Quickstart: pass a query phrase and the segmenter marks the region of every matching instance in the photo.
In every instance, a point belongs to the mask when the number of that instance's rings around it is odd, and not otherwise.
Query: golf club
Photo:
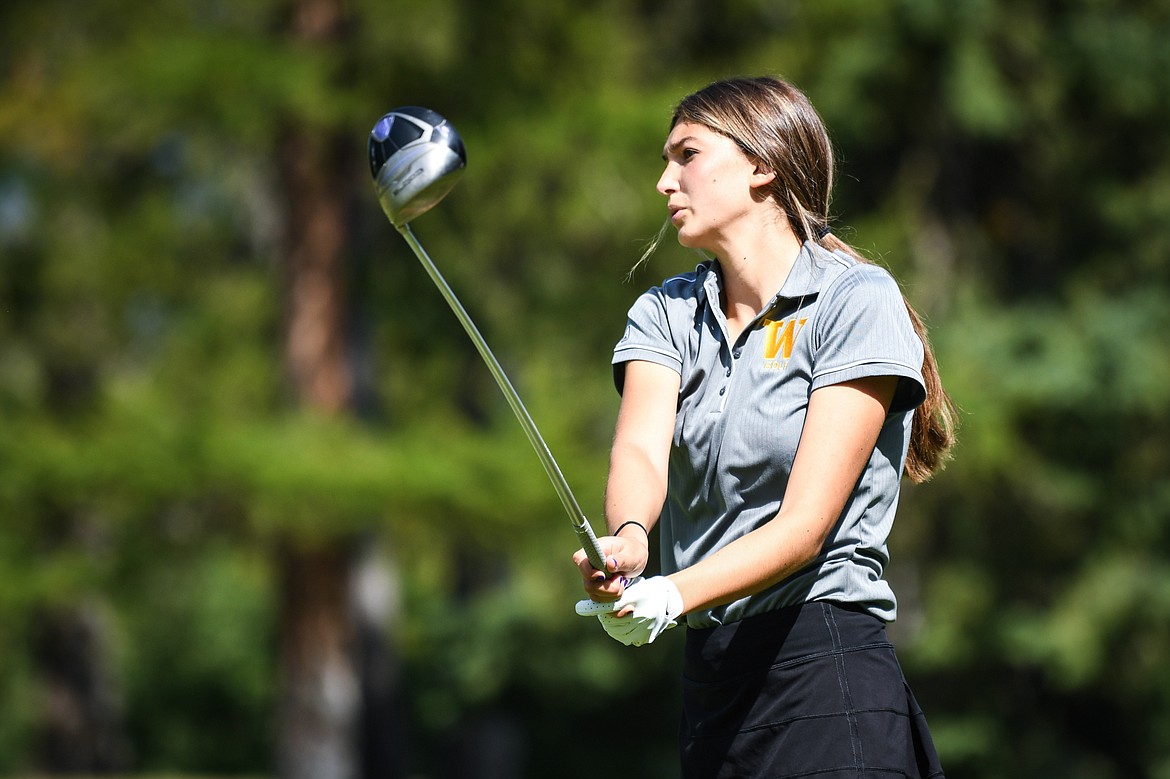
[[[446,119],[432,110],[417,106],[406,106],[389,111],[374,126],[369,139],[369,161],[379,203],[389,220],[406,241],[467,332],[519,421],[570,517],[575,532],[591,564],[598,570],[606,570],[603,554],[596,537],[542,436],[504,371],[466,311],[409,227],[409,221],[433,207],[451,190],[466,167],[466,153],[461,137]]]

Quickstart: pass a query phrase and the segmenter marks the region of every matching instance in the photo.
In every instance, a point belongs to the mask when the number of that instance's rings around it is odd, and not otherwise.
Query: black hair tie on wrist
[[[639,527],[648,536],[648,529],[640,523],[632,520],[623,523],[612,533],[616,537],[626,526],[633,525]]]

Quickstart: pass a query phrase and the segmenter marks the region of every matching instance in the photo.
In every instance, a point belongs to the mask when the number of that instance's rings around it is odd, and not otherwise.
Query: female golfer
[[[673,116],[664,149],[665,170],[657,184],[681,243],[708,256],[694,271],[671,277],[636,300],[612,361],[622,397],[605,493],[607,571],[597,571],[577,552],[588,598],[577,609],[597,614],[608,633],[625,644],[645,645],[684,616],[687,624],[680,751],[685,777],[939,777],[943,774],[923,715],[909,690],[883,626],[897,615],[894,593],[882,577],[902,474],[924,481],[942,461],[953,440],[954,409],[942,388],[922,325],[888,272],[868,262],[828,230],[834,156],[825,128],[806,96],[782,79],[754,78],[717,82],[682,100]],[[639,579],[648,561],[648,532],[658,528],[663,575]]]

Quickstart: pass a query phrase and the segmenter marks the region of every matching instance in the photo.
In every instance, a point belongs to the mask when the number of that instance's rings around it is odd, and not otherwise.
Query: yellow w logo
[[[780,321],[765,320],[765,333],[764,356],[765,360],[783,359],[790,359],[796,335],[806,322],[808,318],[793,318]]]

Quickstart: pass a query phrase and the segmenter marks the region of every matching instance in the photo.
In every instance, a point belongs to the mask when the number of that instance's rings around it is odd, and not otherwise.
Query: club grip
[[[603,553],[598,540],[591,526],[582,515],[581,524],[575,525],[577,537],[590,563],[594,568],[603,572],[607,570]]]

